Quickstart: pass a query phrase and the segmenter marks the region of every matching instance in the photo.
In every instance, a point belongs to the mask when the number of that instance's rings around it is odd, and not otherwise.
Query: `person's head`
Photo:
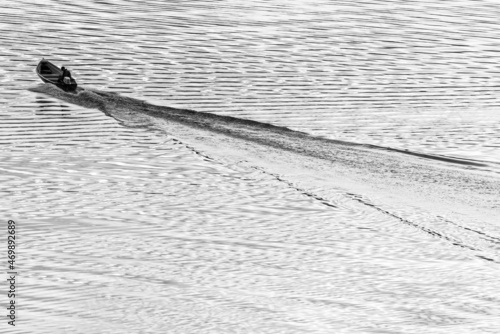
[[[60,69],[64,71],[65,70],[67,69],[63,66],[63,67]]]

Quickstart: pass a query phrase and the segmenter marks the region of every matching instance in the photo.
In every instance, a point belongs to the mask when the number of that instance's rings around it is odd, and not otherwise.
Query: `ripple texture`
[[[470,167],[494,166],[500,162],[500,112],[497,58],[499,5],[491,1],[297,1],[140,1],[136,0],[46,1],[2,1],[0,71],[0,206],[3,220],[15,219],[19,227],[19,327],[11,328],[1,322],[0,333],[130,333],[270,333],[498,333],[499,324],[498,228],[468,225],[459,226],[443,217],[431,218],[413,208],[382,208],[360,195],[334,188],[324,198],[258,169],[211,159],[137,112],[150,108],[188,109],[284,127],[327,139],[376,146],[428,156],[445,156],[453,161],[475,161]],[[40,83],[33,70],[42,56],[71,69],[83,90],[75,98]],[[132,110],[119,102],[128,98],[134,101]]]

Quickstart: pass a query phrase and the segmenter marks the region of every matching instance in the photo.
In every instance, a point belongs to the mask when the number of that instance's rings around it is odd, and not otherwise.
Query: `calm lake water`
[[[498,178],[500,162],[500,78],[498,24],[500,5],[491,1],[294,1],[269,0],[239,1],[0,1],[0,185],[2,221],[14,219],[18,227],[18,317],[15,329],[2,320],[2,333],[334,333],[498,333],[500,329],[500,226],[459,223],[416,208],[392,208],[413,219],[409,222],[365,204],[340,188],[331,188],[327,199],[312,195],[313,190],[298,188],[263,169],[246,167],[233,160],[216,159],[141,118],[121,119],[110,117],[119,104],[88,104],[89,93],[70,103],[41,82],[33,70],[42,57],[69,68],[86,92],[115,93],[114,101],[128,97],[163,106],[183,108],[284,126],[315,136],[479,163]],[[437,233],[416,226],[433,226]],[[1,305],[9,301],[3,293]]]

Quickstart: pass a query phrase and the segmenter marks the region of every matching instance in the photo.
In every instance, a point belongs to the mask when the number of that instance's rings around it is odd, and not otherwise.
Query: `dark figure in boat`
[[[63,83],[67,84],[71,84],[71,72],[63,66],[61,69],[62,70],[62,74],[60,76],[58,80]]]

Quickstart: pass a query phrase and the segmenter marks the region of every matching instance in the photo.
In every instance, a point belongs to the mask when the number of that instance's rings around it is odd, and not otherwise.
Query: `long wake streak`
[[[392,208],[395,200],[401,205],[425,205],[430,212],[459,213],[461,218],[470,217],[468,225],[460,228],[461,232],[483,230],[482,222],[491,220],[491,213],[498,209],[498,193],[500,182],[497,174],[488,172],[489,166],[485,163],[432,155],[316,137],[284,127],[232,117],[155,105],[136,99],[109,92],[94,90],[83,90],[76,94],[66,93],[50,85],[40,85],[31,89],[80,106],[98,109],[127,126],[153,127],[178,137],[183,141],[205,149],[212,155],[222,157],[236,147],[241,152],[240,157],[251,162],[253,168],[262,163],[254,157],[270,162],[264,167],[270,174],[287,175],[289,167],[302,169],[298,183],[307,179],[309,190],[314,181],[320,180],[320,186],[338,187],[343,181],[346,189],[355,189],[371,198],[379,198]],[[411,224],[426,232],[437,236],[472,250],[482,250],[482,245],[468,246],[452,236],[447,236],[448,226],[426,226],[412,220]],[[498,227],[490,224],[487,234],[491,240],[485,248],[498,248],[496,236],[500,231]],[[371,201],[360,201],[356,195],[355,200],[395,217],[391,212]],[[480,256],[490,259],[498,257],[489,254]],[[446,203],[436,210],[435,203]],[[408,221],[398,214],[397,219]],[[475,227],[472,221],[478,222]]]
[[[470,169],[488,171],[490,166],[482,162],[426,154],[372,145],[360,144],[311,136],[305,133],[274,125],[238,118],[150,104],[144,101],[109,92],[94,90],[83,90],[76,94],[66,93],[51,85],[46,84],[35,87],[30,90],[51,95],[62,100],[89,108],[95,108],[120,121],[128,120],[127,124],[134,123],[153,125],[151,119],[145,120],[144,115],[159,119],[213,132],[275,148],[329,161],[363,173],[368,172],[381,175],[385,178],[410,179],[417,181],[425,180],[454,188],[461,185],[468,189],[490,193],[495,190],[482,177],[478,180]],[[444,167],[458,169],[458,173],[451,173]]]
[[[363,144],[311,136],[306,133],[279,126],[246,119],[194,111],[194,110],[174,108],[150,104],[144,101],[119,95],[115,93],[96,90],[81,90],[76,94],[66,93],[50,85],[40,85],[30,90],[37,92],[45,93],[64,100],[68,102],[86,107],[99,109],[109,116],[120,118],[132,114],[138,115],[143,114],[181,123],[192,127],[196,127],[255,142],[321,158],[328,159],[330,155],[322,150],[317,151],[320,145],[333,145],[337,148],[364,148],[395,152],[427,159],[467,166],[484,167],[489,168],[490,164],[485,162],[439,155],[435,155],[369,144]]]

